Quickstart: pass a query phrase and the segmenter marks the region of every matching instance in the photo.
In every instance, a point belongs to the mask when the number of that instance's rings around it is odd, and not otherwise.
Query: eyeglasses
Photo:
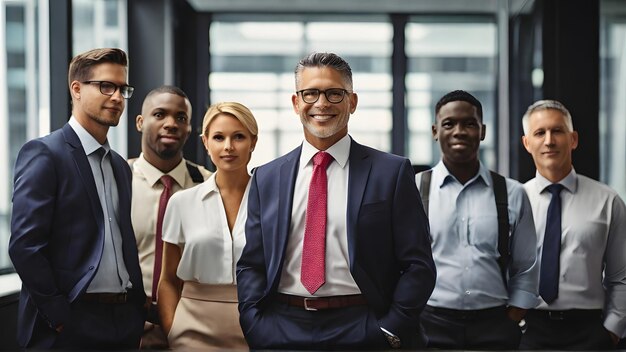
[[[131,97],[134,91],[134,87],[127,85],[117,85],[111,82],[107,81],[84,81],[81,83],[88,84],[99,84],[99,88],[102,95],[112,96],[119,89],[121,94],[123,98],[128,99]]]
[[[311,104],[317,102],[320,96],[320,93],[323,93],[329,102],[335,104],[342,102],[346,94],[349,93],[347,90],[340,88],[332,88],[327,90],[311,89],[304,89],[296,92],[296,94],[301,94],[302,98],[305,103]]]

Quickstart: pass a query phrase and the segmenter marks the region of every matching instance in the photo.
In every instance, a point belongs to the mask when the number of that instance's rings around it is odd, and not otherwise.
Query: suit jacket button
[[[94,266],[90,266],[89,269],[89,270],[93,270],[95,267]]]

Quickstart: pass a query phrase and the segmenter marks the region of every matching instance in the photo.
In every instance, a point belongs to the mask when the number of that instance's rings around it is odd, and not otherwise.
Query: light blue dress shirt
[[[111,164],[111,151],[107,140],[103,146],[86,130],[80,125],[76,119],[72,116],[69,123],[78,136],[88,159],[93,175],[103,214],[105,230],[103,253],[97,270],[86,291],[90,293],[95,292],[123,292],[132,287],[127,270],[124,263],[121,231],[119,225],[119,195]],[[106,152],[103,158],[98,153],[99,148],[103,148]]]
[[[506,305],[529,309],[535,307],[538,301],[538,281],[539,271],[536,262],[536,236],[531,207],[522,185],[517,181],[507,178],[506,182],[508,197],[508,213],[510,228],[510,238],[509,243],[511,254],[508,270],[508,281],[506,287],[498,264],[498,228],[497,213],[491,177],[488,169],[481,163],[478,174],[463,185],[448,171],[441,160],[433,169],[431,179],[428,214],[432,239],[433,255],[437,270],[437,280],[435,288],[428,302],[430,306],[462,310],[474,310]],[[419,188],[421,180],[421,174],[415,178]]]

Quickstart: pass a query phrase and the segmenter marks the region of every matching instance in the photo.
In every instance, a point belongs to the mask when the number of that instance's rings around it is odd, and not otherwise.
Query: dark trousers
[[[314,311],[308,311],[300,307],[296,307],[279,302],[272,302],[263,311],[262,315],[256,323],[257,327],[267,331],[261,342],[248,341],[252,349],[279,349],[302,350],[385,350],[391,348],[379,325],[374,313],[366,306],[355,306]],[[404,339],[402,343],[404,348],[413,348],[416,342]]]
[[[567,350],[601,350],[614,348],[609,332],[604,328],[601,310],[577,310],[557,311],[529,310],[525,318],[527,328],[521,342],[520,348],[527,350],[544,349]]]
[[[505,306],[479,310],[456,310],[427,306],[422,314],[422,324],[427,335],[429,348],[446,349],[502,350],[512,350],[518,348],[521,336],[521,330],[518,323],[508,318]]]
[[[142,306],[137,302],[131,302],[116,304],[85,302],[78,300],[71,305],[71,319],[64,325],[63,329],[56,338],[53,348],[60,349],[103,350],[124,349],[138,349],[144,328],[145,313]]]

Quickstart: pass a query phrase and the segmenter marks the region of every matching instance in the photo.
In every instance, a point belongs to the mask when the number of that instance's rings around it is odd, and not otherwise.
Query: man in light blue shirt
[[[475,97],[464,91],[453,91],[442,97],[436,105],[436,120],[432,128],[433,138],[440,143],[442,159],[433,169],[417,175],[416,182],[422,193],[430,196],[424,203],[430,222],[433,255],[437,269],[437,279],[435,288],[422,315],[422,322],[429,340],[428,347],[447,349],[517,349],[521,336],[519,324],[527,309],[536,306],[538,286],[538,269],[536,265],[536,236],[530,204],[522,186],[519,182],[491,173],[480,161],[478,156],[480,142],[485,138],[485,126],[482,122],[482,105]],[[500,225],[496,201],[505,195],[505,200],[501,202]],[[494,191],[494,183],[501,185],[500,191]],[[422,179],[430,177],[430,181],[427,185]]]

